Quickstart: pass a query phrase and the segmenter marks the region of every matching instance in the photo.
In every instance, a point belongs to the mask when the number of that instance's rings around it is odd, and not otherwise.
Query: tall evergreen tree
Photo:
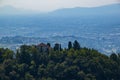
[[[80,45],[78,41],[76,39],[73,44],[73,48],[76,50],[79,50],[80,49]]]
[[[72,47],[72,42],[70,40],[68,43],[68,49],[71,49]]]

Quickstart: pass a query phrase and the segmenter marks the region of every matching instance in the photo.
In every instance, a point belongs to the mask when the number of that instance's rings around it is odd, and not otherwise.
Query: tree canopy
[[[116,54],[114,53],[109,56],[106,55],[101,53],[96,50],[87,48],[84,48],[80,47],[80,45],[78,41],[74,41],[72,44],[72,42],[68,42],[68,49],[62,48],[61,50],[61,45],[58,45],[58,44],[53,47],[50,46],[50,43],[49,43],[45,45],[49,45],[49,49],[45,49],[50,51],[41,52],[37,46],[35,45],[27,46],[29,45],[23,45],[15,52],[9,49],[0,48],[0,80],[119,80],[120,78],[120,54]],[[44,46],[42,46],[42,49],[44,49]]]

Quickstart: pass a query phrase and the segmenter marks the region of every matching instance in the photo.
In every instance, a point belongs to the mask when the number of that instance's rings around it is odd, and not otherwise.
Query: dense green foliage
[[[120,80],[120,54],[114,54],[114,53],[109,56],[107,56],[98,52],[97,50],[85,48],[81,48],[79,43],[76,40],[74,43],[70,42],[68,44],[68,48],[66,49],[62,49],[60,44],[60,48],[59,50],[59,46],[55,45],[55,47],[51,48],[46,52],[40,52],[40,51],[35,45],[27,46],[29,45],[24,45],[19,48],[16,52],[14,52],[8,49],[5,49],[1,48],[0,51],[0,80]],[[50,43],[48,43],[49,46],[50,48]]]

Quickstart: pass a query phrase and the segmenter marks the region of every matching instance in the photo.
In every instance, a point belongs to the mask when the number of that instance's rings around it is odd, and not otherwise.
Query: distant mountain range
[[[19,9],[11,6],[3,6],[5,7],[0,7],[0,15],[24,15],[29,14],[33,14],[36,13],[30,10]]]
[[[91,8],[83,7],[69,8],[67,8],[56,10],[52,12],[47,13],[47,15],[52,16],[82,16],[86,15],[84,16],[89,15],[87,16],[92,15],[119,15],[120,13],[120,4],[110,4],[112,5],[108,5],[97,7],[89,7]],[[23,14],[21,15],[28,14],[35,14],[39,12],[35,12],[27,10],[19,9],[9,6],[4,6],[6,7],[1,7],[0,10],[0,15],[14,15],[18,14],[20,15]]]
[[[57,11],[55,11],[51,13],[55,15],[68,16],[74,16],[72,15],[77,16],[81,16],[79,15],[83,16],[86,15],[84,16],[89,15],[87,16],[92,15],[119,15],[120,13],[120,4],[110,4],[112,5],[107,5],[99,7],[93,7],[89,8],[83,7],[69,8],[56,10]]]

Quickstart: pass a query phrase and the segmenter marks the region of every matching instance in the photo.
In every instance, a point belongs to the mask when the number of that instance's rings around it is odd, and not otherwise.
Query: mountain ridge
[[[81,16],[86,15],[119,15],[120,13],[120,4],[110,4],[112,5],[107,5],[99,7],[89,7],[85,8],[87,7],[82,7],[70,8],[66,8],[53,11],[51,14],[65,16],[63,15],[67,16],[71,16],[76,15],[76,16],[83,15]]]
[[[120,3],[116,3],[118,4],[113,4],[107,5],[96,7],[82,7],[68,8],[58,9],[44,14],[48,15],[59,16],[61,15],[62,17],[63,15],[67,16],[76,15],[76,16],[81,15],[98,15],[109,14],[113,15],[118,14],[116,15],[120,14]],[[20,14],[18,15],[24,14],[22,15],[27,14],[40,14],[41,16],[41,13],[39,12],[32,11],[30,10],[18,9],[11,6],[3,6],[5,7],[1,7],[0,10],[0,15],[11,15]]]

